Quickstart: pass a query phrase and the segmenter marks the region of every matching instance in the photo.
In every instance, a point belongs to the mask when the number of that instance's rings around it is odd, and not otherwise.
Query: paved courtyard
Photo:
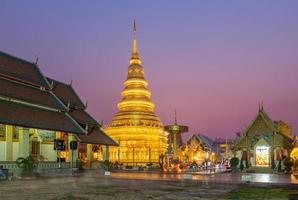
[[[238,175],[216,175],[206,176],[197,175],[190,177],[190,176],[170,174],[130,173],[112,173],[112,176],[104,176],[92,173],[87,173],[81,176],[75,177],[53,178],[32,180],[22,180],[4,181],[0,182],[0,199],[3,200],[42,199],[48,200],[63,199],[101,199],[105,200],[116,199],[132,200],[155,199],[211,199],[224,199],[228,193],[236,189],[246,187],[236,182],[232,183],[221,181],[215,181],[225,177],[234,176],[235,179],[238,179]],[[247,186],[258,186],[266,187],[265,183],[252,183]],[[214,180],[210,181],[212,176]]]
[[[190,183],[186,183],[182,181],[163,181],[141,180],[132,180],[107,178],[91,177],[69,177],[67,178],[55,178],[39,180],[21,180],[4,182],[0,182],[0,199],[3,200],[28,199],[32,200],[34,199],[38,200],[43,199],[49,200],[60,199],[100,199],[104,200],[117,199],[132,200],[155,199],[217,199],[228,192],[236,188],[236,185],[222,184]]]

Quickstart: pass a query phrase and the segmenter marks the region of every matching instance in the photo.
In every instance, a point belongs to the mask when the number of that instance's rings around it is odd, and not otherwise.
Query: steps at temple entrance
[[[270,167],[258,167],[252,166],[245,170],[247,174],[248,173],[273,173],[273,169],[269,166]]]

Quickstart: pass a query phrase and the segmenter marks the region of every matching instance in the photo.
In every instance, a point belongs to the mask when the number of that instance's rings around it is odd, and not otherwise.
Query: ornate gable
[[[263,134],[267,134],[272,135],[275,130],[275,128],[274,123],[264,111],[265,110],[259,110],[256,117],[255,118],[252,122],[250,126],[246,129],[245,133],[246,133],[248,137],[260,136]]]

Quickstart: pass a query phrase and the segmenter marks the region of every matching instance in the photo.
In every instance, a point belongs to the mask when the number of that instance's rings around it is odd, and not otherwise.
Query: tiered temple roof
[[[41,129],[66,132],[81,135],[84,140],[95,144],[118,145],[102,131],[99,124],[85,111],[86,107],[71,86],[45,77],[41,72],[37,64],[29,62],[0,51],[0,123],[18,126]]]
[[[50,83],[51,83],[53,92],[65,105],[69,107],[69,114],[83,127],[87,130],[87,134],[83,135],[77,135],[77,139],[82,143],[95,144],[105,144],[115,146],[119,145],[108,136],[104,132],[101,128],[101,125],[90,115],[86,112],[87,106],[83,104],[81,100],[73,88],[71,84],[67,84],[57,81],[53,79],[47,78]]]
[[[286,123],[282,121],[278,121],[278,122],[274,121],[269,117],[264,108],[262,104],[259,108],[258,112],[257,112],[255,117],[249,125],[245,128],[240,137],[234,140],[233,149],[245,147],[247,146],[247,142],[246,138],[249,137],[254,137],[249,134],[255,134],[255,130],[252,130],[256,128],[260,129],[264,127],[259,127],[260,125],[259,126],[260,123],[264,124],[264,126],[270,130],[270,133],[265,133],[269,135],[268,136],[273,133],[275,136],[274,145],[279,145],[281,146],[285,144],[290,147],[290,145],[293,140],[291,133],[291,129]],[[280,126],[284,126],[290,130],[285,131],[282,129],[284,128]],[[264,139],[266,140],[266,136]]]

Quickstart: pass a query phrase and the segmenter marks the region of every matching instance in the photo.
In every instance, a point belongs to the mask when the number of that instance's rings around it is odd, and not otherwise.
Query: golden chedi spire
[[[110,152],[110,161],[129,164],[143,163],[144,164],[154,162],[158,162],[159,156],[161,154],[166,150],[166,137],[160,118],[155,114],[154,110],[155,104],[150,100],[151,94],[148,88],[148,83],[145,77],[144,70],[141,63],[137,48],[136,33],[136,24],[134,20],[133,29],[133,42],[132,53],[127,73],[127,77],[124,83],[124,88],[121,93],[122,99],[117,105],[119,110],[105,130],[113,139],[119,143],[119,147],[111,147]]]
[[[130,61],[130,65],[134,64],[139,65],[141,65],[141,61],[139,57],[137,47],[136,32],[136,23],[134,19],[133,28],[133,46],[132,53]]]

